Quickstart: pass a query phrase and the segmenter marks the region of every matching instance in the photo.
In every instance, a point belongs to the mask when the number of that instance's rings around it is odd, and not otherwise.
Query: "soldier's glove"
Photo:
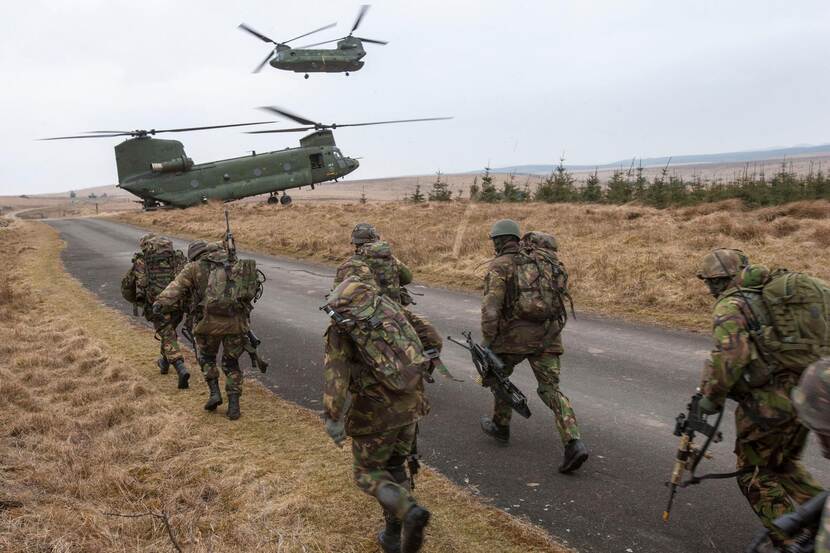
[[[698,405],[699,411],[699,415],[703,418],[718,413],[720,410],[720,408],[706,396],[702,396],[700,400]]]
[[[158,302],[154,302],[152,306],[152,314],[157,317],[162,315],[162,307]]]
[[[330,418],[326,417],[325,422],[325,427],[326,431],[334,443],[339,447],[341,447],[346,438],[345,425],[343,421],[336,421]]]

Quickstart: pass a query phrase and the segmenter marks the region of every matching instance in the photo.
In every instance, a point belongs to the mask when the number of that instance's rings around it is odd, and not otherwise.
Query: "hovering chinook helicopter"
[[[210,200],[231,201],[251,196],[269,193],[268,203],[290,204],[292,200],[286,190],[338,180],[360,167],[357,159],[343,156],[335,142],[332,130],[339,127],[361,126],[451,119],[447,117],[398,120],[345,124],[324,124],[312,121],[276,107],[268,106],[260,109],[292,119],[303,126],[294,128],[250,131],[249,134],[315,131],[300,139],[300,146],[266,153],[256,153],[246,156],[199,164],[186,155],[183,145],[180,141],[152,138],[157,134],[268,124],[274,121],[182,128],[123,131],[93,131],[80,135],[45,138],[39,140],[60,140],[130,136],[115,147],[119,187],[139,197],[145,211],[165,207],[183,208],[204,203]]]
[[[310,72],[327,72],[331,73],[344,72],[348,76],[350,71],[357,71],[365,65],[362,59],[366,54],[363,43],[384,45],[388,42],[378,40],[352,36],[367,12],[369,5],[362,5],[350,32],[347,36],[293,49],[286,44],[300,38],[334,27],[337,23],[333,23],[283,42],[277,42],[253,29],[242,22],[238,27],[263,41],[274,45],[274,49],[269,54],[252,72],[257,73],[268,63],[275,68],[304,74],[307,80]],[[313,47],[337,41],[337,49],[312,49]]]

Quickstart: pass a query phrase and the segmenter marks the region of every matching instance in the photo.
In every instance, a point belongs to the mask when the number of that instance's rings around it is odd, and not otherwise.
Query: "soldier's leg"
[[[222,368],[226,378],[225,383],[225,387],[228,398],[228,408],[227,415],[229,419],[234,420],[240,418],[240,406],[239,401],[242,391],[242,386],[243,374],[239,364],[239,358],[244,351],[246,337],[242,334],[237,334],[233,335],[224,335],[223,342]]]
[[[503,400],[496,396],[494,396],[493,422],[497,425],[507,427],[510,423],[512,415],[512,409],[509,402]],[[498,357],[504,362],[504,375],[508,377],[512,375],[515,367],[524,359],[524,355],[519,355],[503,354],[497,353]]]
[[[776,473],[766,467],[757,467],[755,471],[737,476],[739,488],[762,523],[769,531],[770,538],[775,545],[779,547],[791,541],[773,525],[773,521],[780,516],[793,510],[793,503]]]
[[[573,440],[582,438],[580,432],[574,411],[568,398],[560,391],[560,372],[561,368],[560,355],[544,353],[529,357],[530,364],[538,383],[537,393],[545,404],[552,410],[555,416],[556,426],[563,444],[567,444]]]
[[[177,328],[180,323],[182,318],[181,314],[175,313],[168,313],[153,321],[156,328],[156,333],[160,340],[162,356],[168,363],[174,365],[178,376],[178,387],[182,389],[190,387],[188,383],[190,374],[185,365],[184,360],[177,338]]]
[[[209,389],[210,395],[207,402],[204,407],[206,410],[213,411],[222,401],[218,383],[219,373],[216,362],[222,337],[209,335],[195,334],[194,338],[196,345],[198,361],[202,372]]]

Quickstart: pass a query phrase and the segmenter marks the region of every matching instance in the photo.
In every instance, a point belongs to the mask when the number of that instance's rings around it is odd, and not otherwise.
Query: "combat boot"
[[[206,380],[210,393],[209,399],[204,406],[204,409],[210,411],[214,411],[217,407],[223,403],[218,381],[217,377]]]
[[[239,401],[240,395],[239,393],[228,393],[228,402],[227,417],[231,420],[235,420],[239,419],[241,415],[240,410],[240,405]]]
[[[164,356],[160,356],[158,360],[157,359],[157,364],[160,370],[160,374],[164,375],[168,373],[170,364],[168,360]]]
[[[565,448],[564,457],[563,461],[558,470],[561,473],[565,474],[570,473],[576,470],[588,459],[589,455],[588,451],[581,439],[572,439],[567,444]]]
[[[377,535],[378,542],[384,553],[401,553],[401,539],[402,521],[384,509],[385,528]]]
[[[417,505],[413,505],[406,514],[403,521],[402,544],[402,553],[416,553],[420,550],[423,543],[425,526],[427,526],[431,515],[429,511]]]
[[[510,431],[509,426],[504,426],[496,424],[490,417],[482,416],[480,422],[481,428],[484,433],[493,438],[500,444],[507,445],[509,441]]]
[[[178,375],[178,389],[185,389],[189,388],[189,382],[190,374],[187,369],[182,359],[180,359],[175,362],[175,369]]]

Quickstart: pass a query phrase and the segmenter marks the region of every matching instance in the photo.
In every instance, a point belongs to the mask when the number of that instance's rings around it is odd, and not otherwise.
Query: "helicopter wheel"
[[[279,200],[277,196],[273,195],[272,195],[268,197],[267,202],[269,204],[274,204],[278,203]]]
[[[309,78],[309,74],[306,73],[304,76],[305,79],[308,79]]]
[[[285,194],[283,194],[280,198],[280,200],[279,200],[281,204],[286,206],[291,204],[292,203],[292,199],[289,195]]]
[[[349,77],[347,76],[349,76],[349,72],[345,72],[345,76]]]

